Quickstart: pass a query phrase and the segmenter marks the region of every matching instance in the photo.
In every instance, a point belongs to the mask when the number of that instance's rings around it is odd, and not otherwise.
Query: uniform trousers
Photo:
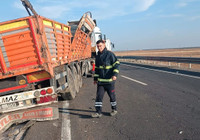
[[[98,85],[97,86],[97,93],[96,97],[95,106],[97,112],[100,113],[102,112],[102,103],[105,92],[107,92],[108,95],[110,99],[111,107],[112,110],[116,110],[117,109],[116,107],[117,103],[116,102],[115,87],[115,83],[110,83],[112,84]]]

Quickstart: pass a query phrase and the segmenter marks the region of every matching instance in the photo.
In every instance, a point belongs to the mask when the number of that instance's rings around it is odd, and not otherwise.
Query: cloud
[[[24,7],[21,2],[17,1],[19,2],[15,1],[13,5],[14,7],[19,9],[24,10]]]
[[[156,1],[157,0],[128,0],[124,1],[120,0],[106,0],[104,4],[107,6],[103,7],[105,6],[100,7],[96,6],[98,7],[93,11],[94,13],[98,18],[99,19],[107,19],[109,18],[122,16],[131,14],[136,13],[147,11]]]
[[[137,12],[140,12],[148,10],[155,2],[155,0],[141,0],[137,2],[139,3],[138,4],[139,6],[137,10],[139,11]]]
[[[54,6],[48,6],[40,7],[39,5],[38,12],[39,14],[46,17],[55,18],[62,18],[63,13],[64,13],[70,10],[71,9],[66,8],[65,6],[59,5],[58,6],[56,5]]]
[[[94,14],[95,18],[102,19],[108,19],[113,17],[117,17],[130,14],[147,11],[156,1],[157,0],[106,0],[102,1],[80,0],[73,0],[69,1],[63,0],[34,0],[36,1],[31,0],[32,4],[38,12],[39,14],[43,16],[47,16],[49,18],[59,19],[60,18],[67,17],[80,18],[80,13],[81,15],[85,12],[90,11]],[[15,6],[20,9],[19,4]]]
[[[200,1],[198,0],[179,0],[179,3],[176,5],[181,8],[184,7],[188,6],[190,3]]]
[[[185,7],[189,4],[186,2],[181,2],[180,4],[179,2],[177,6],[180,7]]]
[[[191,19],[189,20],[195,21],[200,19],[200,16],[194,16],[189,18]]]
[[[172,14],[168,15],[161,15],[158,17],[165,18],[172,18],[183,17],[183,15],[181,14]]]

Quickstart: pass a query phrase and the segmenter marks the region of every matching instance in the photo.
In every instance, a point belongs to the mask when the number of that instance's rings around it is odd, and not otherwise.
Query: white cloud
[[[178,7],[186,7],[188,4],[189,3],[183,2],[179,3],[178,2]]]
[[[189,18],[191,19],[189,20],[196,21],[194,20],[199,20],[200,18],[200,16],[194,16]]]
[[[59,5],[58,6],[56,5],[54,6],[49,6],[39,7],[38,9],[38,13],[43,16],[53,18],[61,18],[63,14],[64,13],[70,10],[71,9],[66,8],[65,6]]]
[[[161,15],[158,17],[165,18],[172,18],[183,17],[183,15],[181,14],[172,14],[168,15]]]
[[[19,9],[24,10],[24,7],[21,2],[17,1],[19,2],[15,1],[13,5],[15,7]]]
[[[190,3],[195,2],[200,0],[179,0],[179,3],[176,5],[181,8],[184,7],[188,6]]]
[[[141,11],[145,11],[149,9],[155,2],[155,0],[139,0],[141,1],[137,1],[139,2],[139,6],[141,6],[136,10]]]
[[[90,11],[94,14],[95,18],[102,19],[106,19],[114,17],[126,15],[139,12],[143,12],[149,9],[156,1],[157,0],[107,0],[101,1],[81,0],[67,0],[69,1],[63,0],[36,0],[35,2],[32,0],[32,5],[33,5],[40,15],[49,17],[50,18],[59,18],[69,16],[76,18],[80,18],[80,13],[83,14],[82,11],[86,12]],[[16,7],[21,9],[17,4]]]
[[[112,17],[114,17],[126,15],[134,13],[143,12],[149,9],[156,1],[157,0],[128,0],[124,1],[120,0],[107,0],[106,3],[107,6],[105,7],[97,7],[96,11],[95,9],[94,11],[95,15],[99,18],[104,19]]]

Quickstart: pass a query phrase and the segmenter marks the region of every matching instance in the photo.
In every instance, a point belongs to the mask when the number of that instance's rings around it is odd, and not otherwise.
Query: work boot
[[[90,116],[93,118],[99,118],[103,115],[102,114],[95,112],[97,113],[94,113]]]
[[[112,110],[112,113],[111,111],[110,116],[115,116],[117,114],[117,110]]]

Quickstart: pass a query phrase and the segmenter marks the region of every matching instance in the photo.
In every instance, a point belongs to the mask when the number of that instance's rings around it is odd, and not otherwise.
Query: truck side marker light
[[[20,80],[19,83],[19,85],[23,85],[26,84],[26,80]]]

